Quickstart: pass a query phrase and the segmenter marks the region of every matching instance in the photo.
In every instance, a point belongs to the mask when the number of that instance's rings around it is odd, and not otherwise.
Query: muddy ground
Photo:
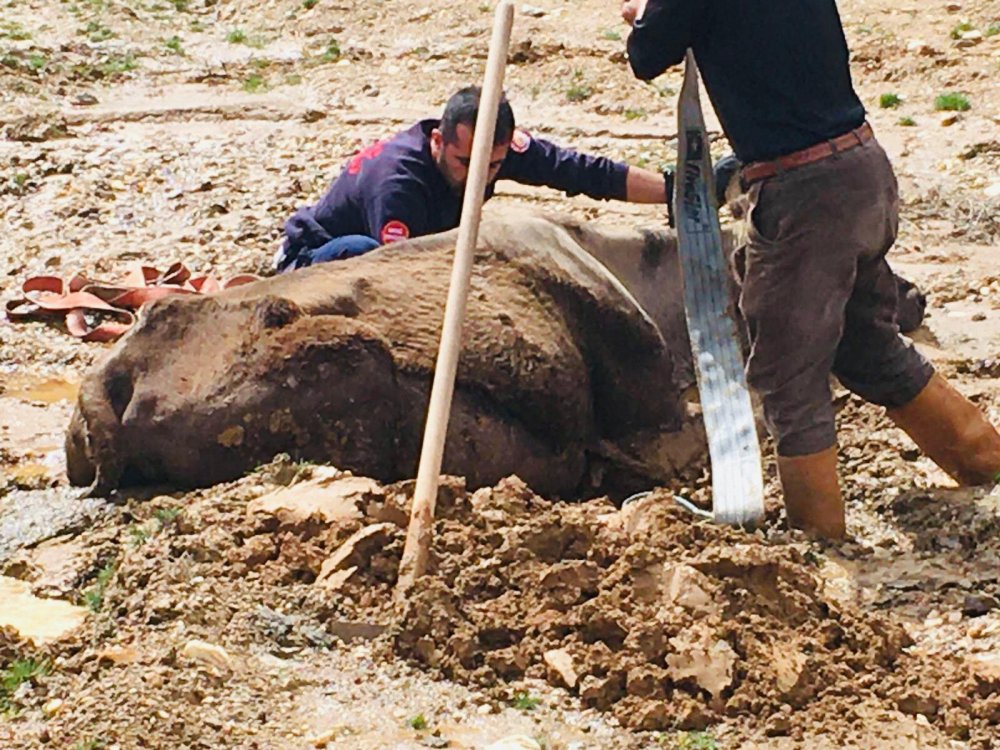
[[[0,745],[13,748],[129,748],[480,747],[518,733],[547,748],[1000,747],[1000,501],[995,494],[949,491],[949,481],[874,409],[838,391],[842,465],[852,541],[833,548],[783,532],[772,464],[766,466],[771,510],[764,528],[752,533],[715,528],[672,509],[671,491],[707,500],[705,467],[621,512],[605,501],[553,505],[516,481],[470,494],[456,478],[442,492],[435,572],[403,610],[391,606],[391,591],[409,486],[381,487],[318,467],[274,463],[239,482],[185,495],[162,490],[84,501],[66,487],[59,444],[81,373],[106,350],[42,324],[0,325],[0,610],[27,600],[38,618],[27,629],[80,620],[73,636],[48,643],[26,642],[9,629],[0,636]],[[481,75],[491,16],[489,4],[393,2],[4,1],[0,6],[0,295],[7,301],[29,274],[83,272],[112,279],[136,259],[162,266],[175,259],[221,275],[266,270],[284,220],[296,206],[314,199],[354,149],[440,107],[451,91]],[[856,84],[899,173],[903,202],[901,236],[891,260],[929,293],[929,316],[917,342],[994,420],[1000,423],[1000,5],[996,2],[842,1]],[[622,60],[623,31],[614,2],[541,0],[519,7],[506,86],[522,125],[555,140],[655,167],[672,160],[677,72],[649,85],[632,81]],[[658,226],[663,212],[506,185],[487,212],[555,209],[603,222]],[[36,611],[30,593],[82,606],[82,610]],[[952,91],[966,97],[968,110],[938,111],[935,99]],[[288,486],[316,506],[289,508]],[[20,680],[29,658],[45,672]]]

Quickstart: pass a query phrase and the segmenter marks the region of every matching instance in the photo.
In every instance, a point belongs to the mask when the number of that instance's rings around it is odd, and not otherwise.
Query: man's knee
[[[920,354],[912,344],[896,333],[875,340],[869,337],[850,337],[841,342],[834,362],[833,373],[845,387],[869,402],[889,408],[896,408],[910,402],[926,386],[934,372],[934,368],[927,359]]]

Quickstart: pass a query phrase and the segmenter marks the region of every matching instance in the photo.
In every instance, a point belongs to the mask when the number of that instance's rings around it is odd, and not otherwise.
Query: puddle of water
[[[51,378],[39,381],[25,377],[13,380],[7,388],[5,395],[27,401],[41,402],[49,404],[61,401],[75,401],[80,383],[60,378]]]

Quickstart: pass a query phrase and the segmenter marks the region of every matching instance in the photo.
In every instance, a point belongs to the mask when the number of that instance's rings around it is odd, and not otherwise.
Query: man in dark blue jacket
[[[478,87],[467,87],[452,95],[440,120],[423,120],[390,138],[370,146],[352,157],[317,204],[299,209],[285,224],[285,241],[274,262],[281,272],[317,263],[359,255],[384,244],[456,228],[459,223],[463,193],[469,167],[473,132],[481,96]],[[548,186],[573,195],[581,193],[597,199],[624,200],[639,203],[666,203],[665,177],[658,173],[565,149],[515,128],[514,115],[507,100],[501,100],[491,157],[486,198],[493,197],[496,180],[509,179],[523,184]]]
[[[895,280],[885,258],[896,237],[898,222],[897,184],[889,160],[874,136],[851,80],[848,49],[835,0],[623,0],[622,17],[633,26],[628,42],[629,62],[637,78],[650,79],[682,61],[688,48],[692,49],[718,117],[739,161],[749,204],[747,245],[741,249],[741,306],[751,341],[746,378],[761,396],[768,427],[776,442],[779,472],[789,523],[825,537],[839,537],[845,534],[844,506],[838,481],[835,424],[829,384],[831,371],[850,390],[878,405],[944,470],[963,485],[1000,481],[1000,436],[980,410],[949,385],[899,332]]]

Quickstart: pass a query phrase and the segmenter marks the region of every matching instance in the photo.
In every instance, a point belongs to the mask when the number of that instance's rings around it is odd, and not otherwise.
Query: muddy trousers
[[[835,423],[829,381],[832,372],[845,387],[869,401],[886,407],[899,407],[913,400],[929,382],[934,369],[899,332],[896,317],[898,288],[885,256],[895,239],[898,225],[898,197],[896,179],[884,151],[874,139],[852,149],[749,186],[748,238],[734,260],[741,286],[740,307],[748,328],[751,347],[747,364],[748,382],[762,398],[766,422],[781,456],[791,457],[819,453],[836,444]]]

